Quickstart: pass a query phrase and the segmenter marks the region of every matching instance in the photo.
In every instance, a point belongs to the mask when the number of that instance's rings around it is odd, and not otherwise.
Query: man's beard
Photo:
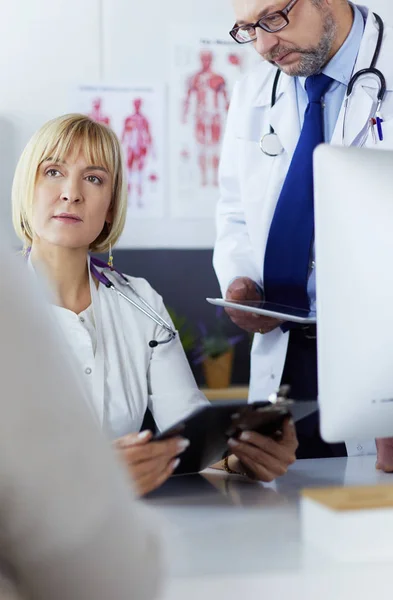
[[[336,35],[337,29],[337,25],[331,14],[328,14],[324,22],[323,32],[320,42],[316,47],[307,49],[292,47],[279,46],[267,55],[264,58],[282,70],[287,74],[291,76],[303,77],[307,77],[321,72],[323,68],[328,61]],[[275,59],[290,52],[296,52],[300,54],[300,61],[294,66],[289,65],[286,70],[285,66],[281,67],[275,63]]]

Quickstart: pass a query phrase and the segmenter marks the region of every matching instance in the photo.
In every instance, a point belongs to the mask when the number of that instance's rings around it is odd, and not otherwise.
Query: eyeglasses
[[[289,23],[288,14],[299,0],[291,0],[287,6],[283,10],[274,12],[266,15],[253,24],[247,24],[239,26],[235,26],[230,32],[230,34],[235,41],[240,44],[248,43],[257,40],[256,28],[260,28],[269,33],[275,33],[285,28]]]

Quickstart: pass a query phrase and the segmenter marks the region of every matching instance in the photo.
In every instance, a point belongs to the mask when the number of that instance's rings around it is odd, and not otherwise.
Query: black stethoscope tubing
[[[278,85],[281,73],[281,69],[277,69],[272,89],[271,104],[271,109],[275,106],[277,98],[277,93]],[[273,135],[275,134],[274,128],[270,124],[270,134]]]
[[[360,78],[366,75],[375,75],[379,80],[380,84],[377,98],[379,105],[382,104],[387,89],[386,80],[382,72],[375,67],[379,58],[383,40],[384,32],[384,24],[382,19],[378,14],[373,13],[378,25],[378,38],[374,54],[369,68],[366,68],[359,71],[352,76],[348,84],[346,94],[346,100],[351,95],[355,84]],[[272,109],[276,103],[278,86],[281,73],[280,69],[277,69],[272,89],[271,104]],[[270,134],[275,135],[274,129],[270,124]]]

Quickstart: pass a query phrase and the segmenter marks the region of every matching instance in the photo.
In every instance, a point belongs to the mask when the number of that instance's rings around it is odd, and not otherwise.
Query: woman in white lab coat
[[[13,188],[13,220],[15,229],[27,250],[29,265],[37,274],[43,273],[50,283],[55,314],[69,346],[77,361],[88,395],[102,426],[114,440],[126,463],[141,495],[156,488],[172,474],[189,441],[180,438],[159,442],[150,442],[152,434],[148,431],[138,435],[147,406],[151,411],[159,429],[166,428],[207,401],[196,385],[178,336],[169,343],[150,348],[149,341],[167,338],[167,332],[100,282],[91,272],[89,252],[110,252],[123,230],[127,208],[127,191],[120,146],[117,137],[110,129],[82,115],[67,115],[48,122],[35,134],[26,147],[17,166]],[[283,439],[277,442],[252,433],[249,440],[233,442],[232,470],[247,470],[259,479],[270,480],[284,473],[293,460],[297,441],[292,427],[287,423]],[[166,321],[170,320],[161,298],[144,279],[129,278],[136,290]]]

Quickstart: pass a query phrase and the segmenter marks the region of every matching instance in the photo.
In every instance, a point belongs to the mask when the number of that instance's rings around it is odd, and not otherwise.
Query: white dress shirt
[[[150,349],[148,341],[164,339],[169,335],[149,318],[132,305],[102,284],[97,287],[90,275],[90,285],[92,304],[84,311],[78,315],[67,309],[54,306],[54,313],[75,358],[92,404],[102,426],[114,439],[140,430],[147,406],[151,411],[159,430],[165,429],[191,412],[200,405],[208,402],[197,386],[178,336],[169,343]],[[137,291],[167,322],[171,321],[161,298],[144,279],[129,277],[130,281]],[[124,294],[132,295],[131,291],[120,283],[116,274],[107,275]]]

